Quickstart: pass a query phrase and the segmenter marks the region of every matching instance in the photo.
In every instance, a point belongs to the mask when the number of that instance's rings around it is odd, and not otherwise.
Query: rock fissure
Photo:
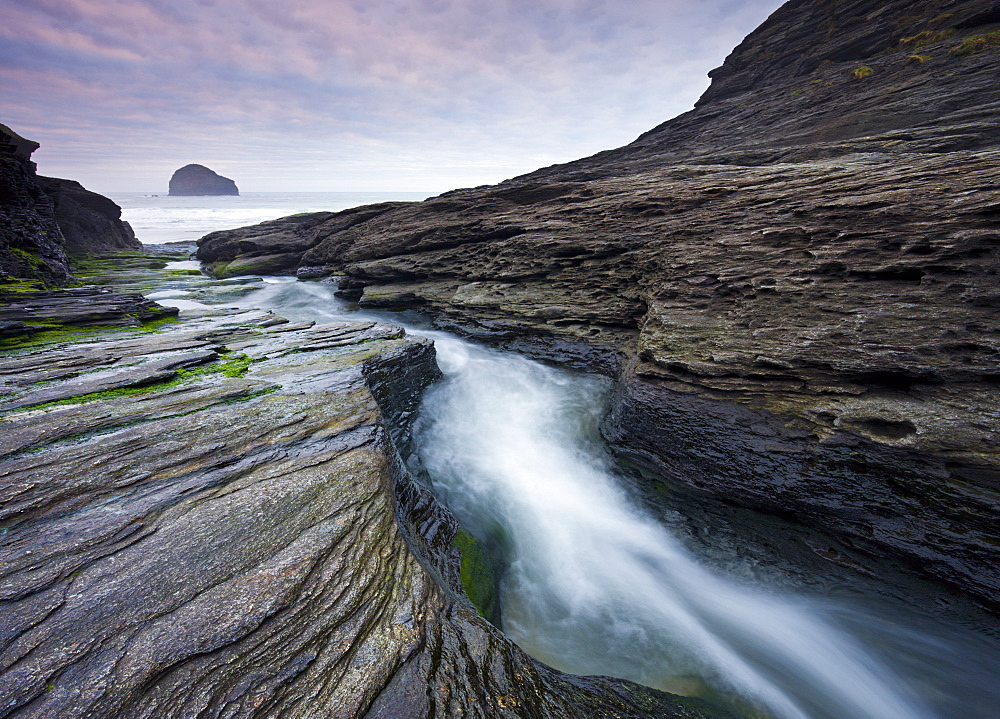
[[[120,331],[13,353],[3,370],[11,409],[3,415],[4,469],[0,473],[6,547],[21,559],[2,562],[0,616],[18,617],[0,648],[0,697],[5,715],[152,717],[228,712],[233,716],[425,716],[462,710],[469,716],[642,716],[631,696],[543,670],[466,606],[460,585],[451,583],[453,520],[408,474],[393,442],[409,442],[408,424],[423,387],[437,376],[432,345],[382,323],[282,326],[269,312],[220,312],[181,322],[160,333]],[[142,367],[192,366],[183,383],[149,387],[133,398],[98,392],[87,404],[31,404],[43,395],[77,401],[99,381],[118,387]],[[463,660],[428,665],[433,636],[448,640],[436,652],[463,651]],[[648,690],[668,716],[697,716],[672,698]],[[54,363],[42,386],[32,384],[31,367]],[[565,696],[560,681],[567,681],[582,704]],[[522,678],[531,672],[532,687],[518,688]],[[236,362],[239,372],[213,371]],[[499,665],[510,677],[492,676]],[[105,362],[112,347],[117,361]]]

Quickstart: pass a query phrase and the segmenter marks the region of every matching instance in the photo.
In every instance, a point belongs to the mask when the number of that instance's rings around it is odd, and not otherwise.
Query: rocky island
[[[235,182],[231,179],[220,175],[205,166],[197,164],[189,164],[175,171],[169,182],[169,196],[238,196],[239,192]]]
[[[601,433],[641,492],[682,497],[689,507],[751,513],[765,534],[771,518],[810,532],[798,546],[831,575],[928,582],[944,595],[977,602],[988,617],[1000,610],[1000,414],[997,272],[1000,268],[999,12],[985,0],[865,3],[791,0],[729,55],[695,109],[646,133],[628,146],[486,187],[454,191],[420,203],[392,203],[294,217],[211,234],[199,241],[198,257],[218,279],[198,278],[200,291],[224,295],[256,272],[338,277],[339,294],[365,308],[418,310],[440,327],[555,363],[603,373],[614,385]],[[67,717],[726,717],[724,709],[617,679],[568,675],[531,658],[482,615],[469,596],[496,588],[489,558],[407,465],[417,403],[438,376],[433,345],[384,322],[294,322],[268,311],[212,307],[180,318],[131,291],[55,287],[86,275],[67,249],[76,207],[115,211],[69,185],[38,178],[29,157],[36,145],[0,125],[0,327],[7,327],[0,362],[0,501],[4,532],[0,565],[0,717]],[[107,298],[107,314],[86,314],[93,301]],[[99,229],[118,248],[122,236]]]

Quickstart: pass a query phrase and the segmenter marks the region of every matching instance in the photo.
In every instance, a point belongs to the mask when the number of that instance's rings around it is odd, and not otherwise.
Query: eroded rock
[[[42,190],[52,199],[56,219],[65,240],[65,250],[80,254],[90,254],[141,249],[142,245],[136,237],[130,225],[121,220],[121,207],[108,198],[85,189],[79,182],[56,178],[38,177]]]
[[[213,274],[223,277],[260,273],[293,274],[300,265],[306,252],[327,238],[347,231],[357,225],[408,203],[390,202],[354,208],[335,213],[331,212],[302,213],[246,228],[213,232],[199,239],[197,256]],[[323,273],[324,263],[318,262],[314,270]]]
[[[298,264],[342,274],[341,295],[370,307],[422,309],[447,328],[549,358],[588,364],[621,377],[607,434],[643,471],[674,486],[797,518],[952,584],[994,606],[1000,581],[995,516],[1000,497],[998,296],[1000,177],[1000,89],[995,80],[1000,47],[977,41],[1000,28],[995,6],[984,0],[960,0],[943,9],[935,2],[835,3],[808,0],[784,5],[729,56],[695,109],[650,131],[627,146],[484,188],[460,190],[388,210],[344,229],[327,219]]]
[[[55,217],[52,202],[39,185],[35,163],[29,159],[39,144],[21,137],[5,125],[0,124],[0,283],[7,285],[14,284],[17,279],[59,283],[69,278],[68,260],[64,251],[62,235]]]
[[[700,704],[616,680],[565,676],[531,660],[472,609],[459,588],[451,517],[407,474],[391,437],[390,426],[401,442],[422,388],[437,376],[432,344],[376,322],[293,325],[267,312],[211,312],[162,332],[126,333],[10,354],[0,362],[3,392],[0,410],[0,512],[5,541],[0,551],[0,706],[5,716],[32,717],[420,717],[707,717]]]
[[[149,320],[160,319],[178,314],[177,308],[161,306],[139,294],[118,292],[108,287],[96,286],[86,286],[48,291],[34,291],[7,293],[0,287],[0,322],[18,325],[7,327],[7,336],[66,327],[85,327],[99,325],[118,325],[135,326]]]

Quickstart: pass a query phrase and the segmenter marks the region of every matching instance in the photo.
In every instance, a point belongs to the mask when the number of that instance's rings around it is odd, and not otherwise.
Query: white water
[[[805,606],[732,583],[700,567],[661,526],[632,506],[592,440],[600,389],[598,384],[515,356],[489,351],[452,338],[436,337],[439,361],[448,381],[430,391],[422,413],[426,426],[420,438],[420,455],[457,518],[482,531],[495,521],[510,540],[511,561],[504,605],[504,629],[512,638],[552,665],[580,674],[611,674],[670,690],[686,677],[699,676],[731,689],[782,717],[899,718],[930,717],[930,712],[898,688],[901,683],[851,639],[811,615]]]
[[[908,677],[898,674],[868,645],[868,632],[839,627],[815,600],[747,585],[698,563],[664,527],[630,502],[602,448],[597,430],[604,392],[603,381],[547,367],[520,357],[479,347],[440,332],[418,332],[434,338],[445,379],[427,392],[416,429],[419,456],[436,492],[466,528],[481,538],[501,541],[509,566],[503,585],[503,630],[532,655],[569,673],[614,675],[668,690],[701,694],[727,701],[745,716],[824,719],[929,719],[933,717],[988,717],[995,704],[995,647],[980,656],[960,643],[920,636],[907,627],[882,628],[905,636],[909,655],[895,667],[918,666]],[[291,319],[361,319],[339,308],[326,285],[272,280],[268,288],[244,300],[248,305],[269,307]],[[916,692],[921,686],[921,674],[944,674],[930,693],[946,713],[933,710]],[[961,667],[987,662],[986,679],[970,680]],[[875,627],[879,620],[854,613],[856,625]],[[953,683],[956,696],[940,696]]]

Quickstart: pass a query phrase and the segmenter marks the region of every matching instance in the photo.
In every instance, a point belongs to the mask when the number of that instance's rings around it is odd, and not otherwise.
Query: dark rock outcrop
[[[121,208],[109,198],[87,190],[76,181],[38,176],[30,155],[39,145],[21,137],[5,126],[0,124],[0,285],[8,291],[64,284],[72,277],[67,252],[82,255],[141,249],[141,245],[128,223],[121,220]]]
[[[4,125],[0,125],[0,282],[6,284],[15,279],[37,280],[48,283],[65,282],[69,276],[68,261],[63,248],[63,238],[55,217],[52,202],[39,185],[35,165],[30,159],[31,153],[38,147],[37,143],[24,139]]]
[[[695,109],[650,131],[628,146],[487,187],[452,192],[424,202],[396,207],[346,229],[337,229],[338,213],[319,226],[298,266],[342,272],[341,293],[370,307],[420,307],[448,327],[565,361],[571,359],[617,372],[619,389],[604,431],[634,469],[694,495],[717,497],[821,526],[866,552],[893,555],[917,570],[961,588],[996,608],[1000,592],[997,514],[1000,509],[1000,335],[998,329],[1000,121],[1000,15],[987,0],[848,2],[793,0],[778,10],[728,57]],[[268,254],[259,226],[233,233],[209,262],[237,261],[240,235],[254,236],[254,252]],[[206,241],[198,254],[205,260],[216,245]]]
[[[403,206],[407,203],[389,202],[349,209],[338,213],[328,212],[304,213],[262,223],[253,227],[212,232],[198,240],[198,258],[207,265],[207,269],[220,278],[250,274],[291,274],[301,265],[306,252],[330,237],[341,236],[353,227],[391,210]],[[322,276],[322,262],[314,275]]]
[[[235,182],[229,178],[224,177],[204,166],[196,164],[189,164],[175,171],[169,182],[169,196],[196,196],[239,195]]]
[[[97,254],[121,250],[138,249],[142,247],[129,224],[121,220],[121,207],[108,198],[88,190],[76,181],[39,176],[37,181],[53,203],[55,217],[65,241],[64,247],[68,252],[80,254]]]
[[[700,704],[609,678],[567,676],[535,662],[478,615],[460,592],[452,518],[407,474],[391,435],[403,438],[421,390],[437,373],[431,342],[407,337],[396,327],[373,323],[291,324],[264,311],[216,313],[177,324],[170,331],[120,334],[7,356],[0,363],[0,515],[5,530],[0,571],[0,714],[27,718],[334,717],[574,717],[707,717]]]

